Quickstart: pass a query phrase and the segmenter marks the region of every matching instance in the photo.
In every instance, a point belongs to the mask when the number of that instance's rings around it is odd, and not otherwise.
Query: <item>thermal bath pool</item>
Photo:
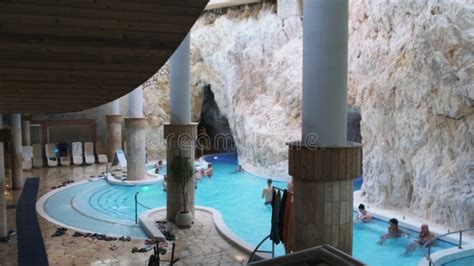
[[[146,186],[114,186],[107,183],[103,180],[97,180],[83,183],[65,188],[48,194],[40,200],[45,213],[54,222],[84,231],[103,233],[111,235],[129,235],[136,238],[147,238],[139,226],[135,225],[135,205],[134,196],[138,191],[138,213],[153,208],[166,206],[166,195],[160,183]],[[262,190],[266,185],[266,180],[245,172],[236,173],[237,159],[235,155],[226,154],[206,157],[207,161],[213,163],[214,169],[214,177],[200,180],[196,192],[196,204],[217,209],[222,215],[224,221],[230,230],[246,242],[254,246],[258,244],[270,231],[271,209],[263,204],[261,197]],[[386,231],[387,224],[382,221],[376,220],[368,224],[354,224],[354,242],[353,255],[358,259],[370,265],[416,265],[423,255],[421,249],[410,255],[403,255],[404,249],[416,235],[414,231],[405,230],[410,233],[410,237],[391,240],[387,240],[383,246],[377,245],[378,238]],[[438,241],[433,249],[434,252],[446,248],[453,247],[449,243]],[[285,188],[287,183],[274,181],[274,186]],[[277,254],[283,254],[283,249],[281,245],[276,248]],[[270,249],[270,243],[266,243],[263,248]]]

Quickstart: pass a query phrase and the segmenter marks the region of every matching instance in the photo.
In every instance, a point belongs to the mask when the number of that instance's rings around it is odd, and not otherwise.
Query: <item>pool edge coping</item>
[[[235,233],[228,228],[223,219],[221,212],[214,208],[196,205],[195,210],[201,211],[210,214],[212,218],[215,227],[219,235],[230,244],[241,251],[250,256],[255,248],[254,246],[238,237]],[[154,221],[150,222],[149,220],[151,220],[150,216],[154,213],[166,211],[166,207],[161,207],[157,208],[154,208],[141,213],[139,216],[140,221],[143,219],[148,220],[146,224],[151,224],[155,225]],[[260,254],[255,254],[262,259],[266,259],[266,257],[262,257]]]
[[[460,249],[456,247],[451,248],[442,250],[432,253],[431,258],[433,265],[437,265],[439,264],[443,265],[454,260],[460,259],[474,255],[474,244],[469,244],[464,247],[465,248]],[[424,257],[419,261],[418,266],[429,266],[429,261]],[[465,252],[466,254],[467,252],[467,256],[463,256]]]

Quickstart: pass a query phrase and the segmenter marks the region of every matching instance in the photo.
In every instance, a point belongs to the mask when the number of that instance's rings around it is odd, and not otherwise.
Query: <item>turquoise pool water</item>
[[[447,263],[443,264],[443,266],[470,266],[474,265],[474,256],[468,256],[470,257],[466,257],[454,260]]]
[[[139,213],[149,208],[162,207],[166,206],[166,193],[162,189],[161,184],[138,187],[112,186],[102,180],[89,182],[68,188],[53,195],[46,202],[44,207],[46,212],[53,218],[65,224],[91,231],[115,235],[128,235],[142,238],[146,237],[139,227],[135,226],[134,195],[138,192],[139,205],[138,209]],[[271,208],[263,204],[261,197],[262,190],[266,185],[266,180],[244,172],[236,173],[237,159],[235,155],[217,155],[205,158],[214,164],[214,176],[210,178],[205,178],[199,181],[196,193],[196,204],[214,208],[220,211],[227,226],[243,240],[253,245],[258,244],[270,231]],[[416,265],[423,255],[422,251],[418,250],[410,255],[403,255],[405,248],[417,234],[410,231],[411,237],[387,240],[383,246],[376,244],[380,236],[386,232],[387,223],[376,220],[368,224],[354,224],[354,244],[353,253],[355,257],[369,265]],[[453,246],[447,243],[439,241],[433,248],[433,252]],[[274,186],[285,188],[287,183],[281,182],[274,182]],[[280,244],[276,250],[277,254],[283,254],[283,249]],[[268,241],[264,246],[269,251],[271,246]]]

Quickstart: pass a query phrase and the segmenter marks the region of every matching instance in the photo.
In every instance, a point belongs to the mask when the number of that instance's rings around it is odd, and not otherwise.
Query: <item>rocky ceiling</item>
[[[24,0],[0,0],[0,113],[20,112],[25,113],[57,113],[78,111],[104,104],[126,94],[144,82],[164,64],[186,35],[205,7],[209,0]]]

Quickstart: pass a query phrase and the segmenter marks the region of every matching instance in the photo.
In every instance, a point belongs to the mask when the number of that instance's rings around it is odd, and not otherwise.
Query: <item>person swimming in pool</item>
[[[236,172],[239,172],[237,173],[242,172],[242,166],[240,165],[238,165],[237,169],[236,167]]]
[[[378,244],[382,245],[384,242],[386,240],[390,238],[397,238],[407,234],[401,230],[400,229],[398,225],[398,220],[395,218],[393,218],[389,220],[389,222],[388,233],[383,235],[378,243]]]
[[[361,221],[365,223],[370,222],[372,219],[371,213],[370,215],[365,208],[365,206],[364,204],[360,204],[358,207],[359,213],[357,216],[357,218]]]
[[[210,164],[209,162],[207,171],[206,173],[208,177],[212,177],[213,173],[213,168],[211,162]]]
[[[264,204],[267,205],[272,203],[273,194],[272,179],[268,179],[267,182],[267,188],[264,188],[262,192],[262,198],[266,199]]]
[[[431,245],[435,237],[436,236],[432,233],[431,233],[427,224],[423,224],[422,226],[421,224],[420,232],[418,236],[418,239],[414,240],[411,244],[407,246],[406,251],[405,253],[409,253],[414,251],[417,248]]]

